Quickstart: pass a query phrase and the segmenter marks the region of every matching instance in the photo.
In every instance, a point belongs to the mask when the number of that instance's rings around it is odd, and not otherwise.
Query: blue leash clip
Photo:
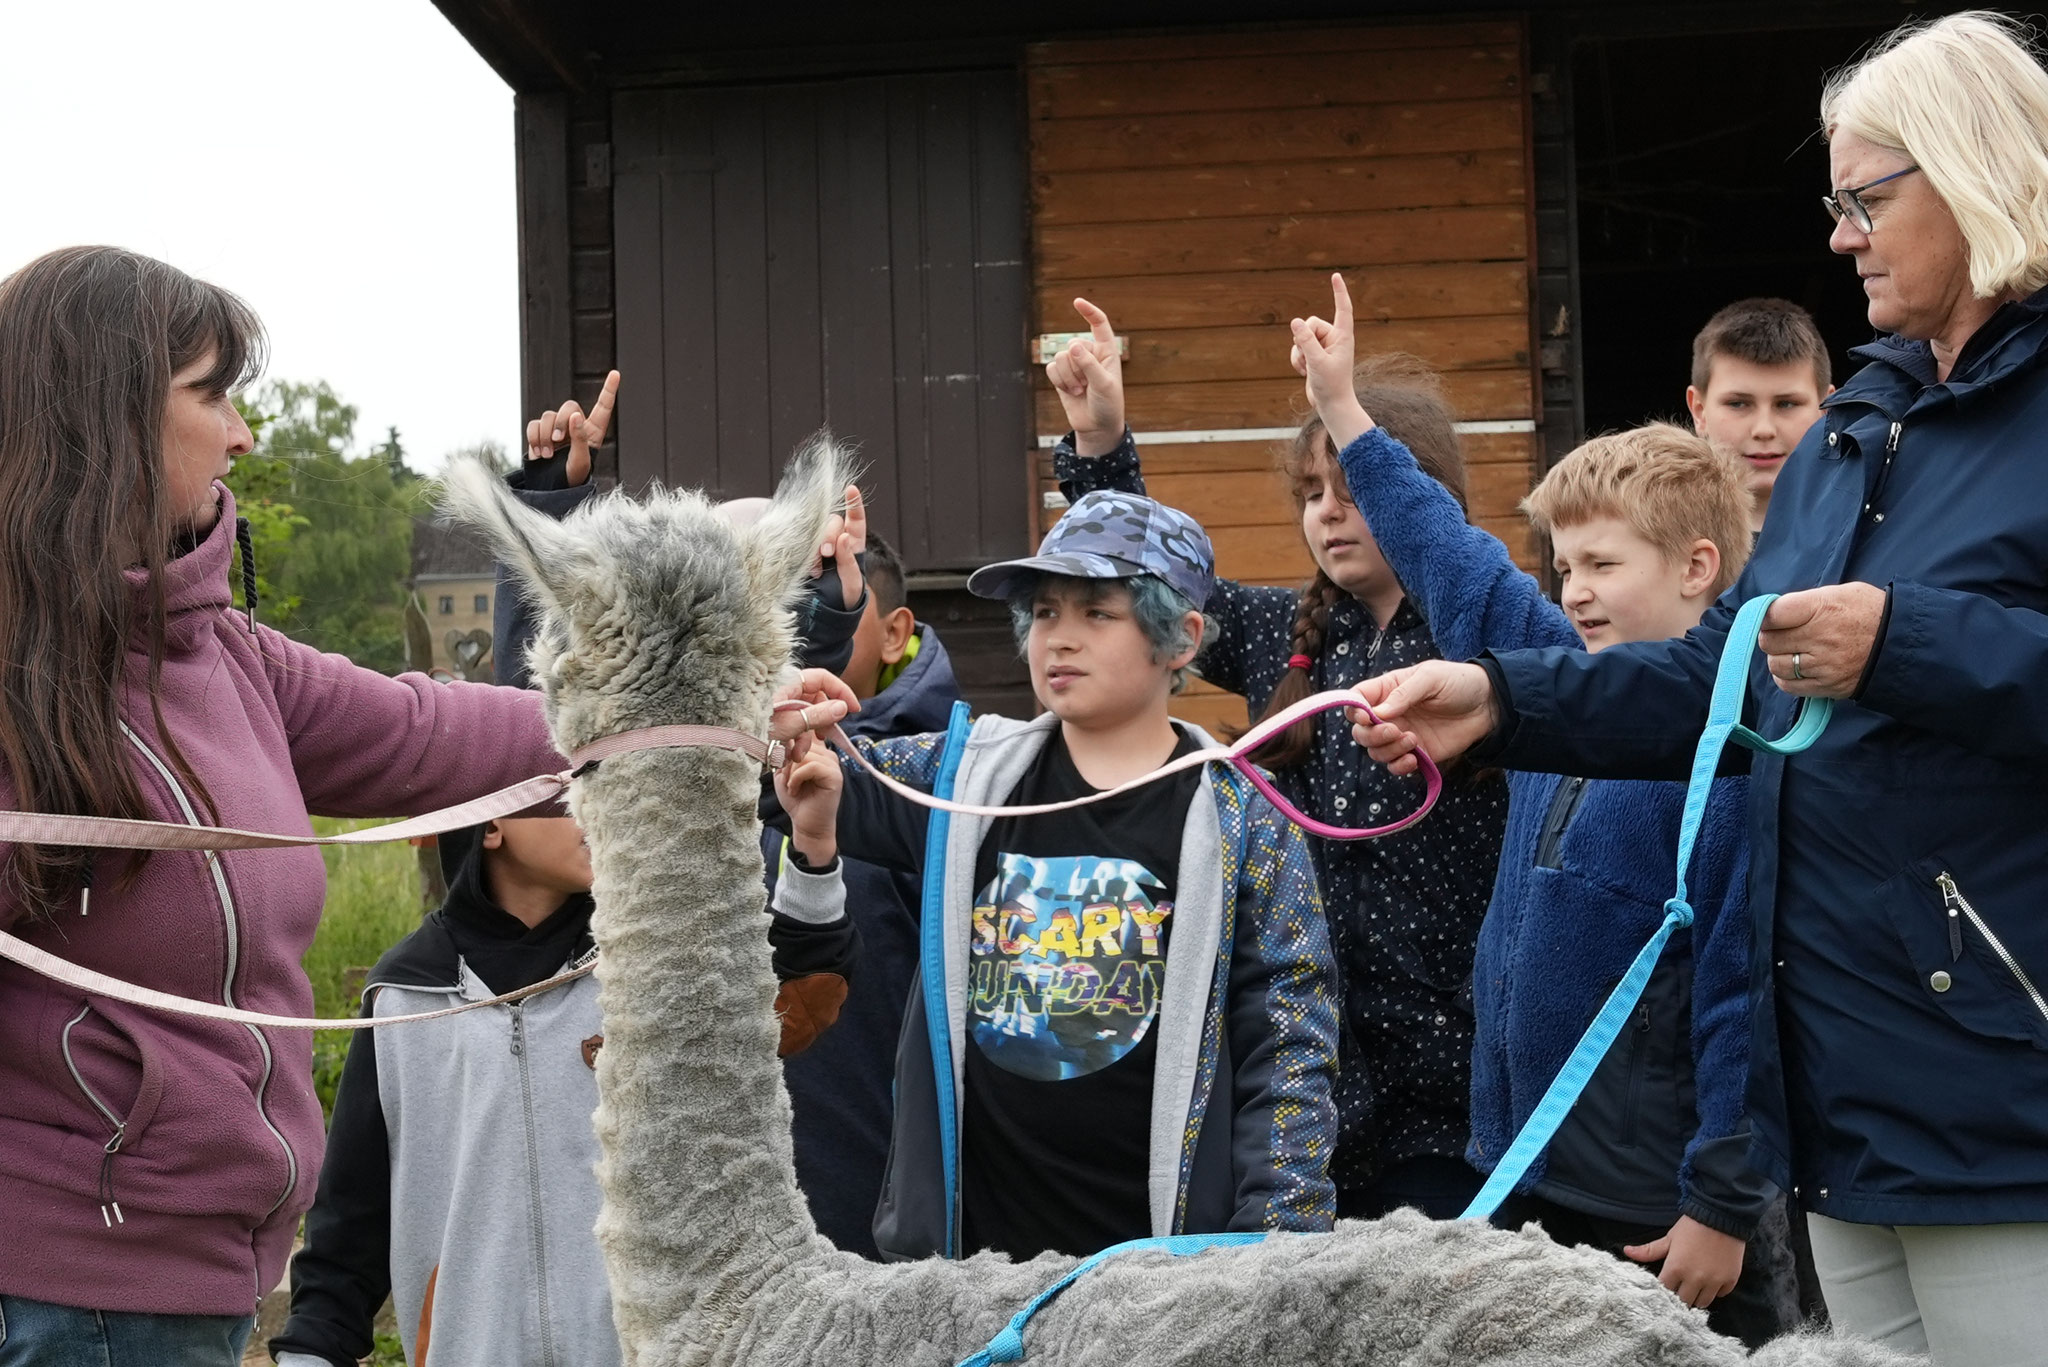
[[[1695,754],[1682,814],[1676,858],[1675,894],[1665,903],[1666,917],[1600,1010],[1531,1115],[1460,1218],[1490,1219],[1554,1136],[1641,999],[1663,949],[1675,930],[1692,925],[1695,913],[1687,900],[1686,876],[1721,756],[1729,740],[1756,751],[1788,756],[1809,748],[1824,731],[1834,709],[1831,699],[1806,698],[1787,733],[1774,742],[1741,724],[1751,656],[1766,612],[1778,594],[1753,597],[1741,607],[1729,629],[1713,687],[1708,718]]]

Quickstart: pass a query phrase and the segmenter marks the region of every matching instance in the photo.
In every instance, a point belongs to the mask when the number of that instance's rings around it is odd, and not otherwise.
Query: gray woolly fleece
[[[627,1367],[730,1364],[734,1367],[950,1367],[983,1344],[1072,1261],[1055,1255],[1016,1265],[999,1255],[878,1265],[835,1249],[817,1233],[795,1181],[769,957],[759,939],[758,768],[728,751],[663,749],[611,759],[579,782],[573,804],[593,847],[600,995],[607,1042],[598,1059],[599,1230]],[[1750,1359],[1641,1271],[1600,1252],[1559,1248],[1535,1229],[1515,1233],[1403,1214],[1176,1259],[1133,1254],[1084,1277],[1041,1314],[1026,1337],[1028,1360],[1043,1367],[1128,1367],[1129,1363],[1246,1367],[1312,1362],[1333,1367],[1659,1366],[1901,1367],[1906,1358],[1832,1338],[1779,1341]],[[534,657],[556,743],[566,752],[614,731],[678,722],[762,730],[792,642],[787,604],[851,469],[849,456],[823,441],[799,456],[767,514],[750,529],[730,529],[697,494],[597,498],[559,525],[516,505],[479,462],[451,466],[450,497],[518,567],[548,619]]]

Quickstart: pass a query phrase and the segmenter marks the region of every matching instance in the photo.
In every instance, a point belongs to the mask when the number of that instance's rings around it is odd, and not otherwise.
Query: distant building
[[[409,587],[412,599],[409,639],[418,635],[418,620],[423,620],[431,654],[431,668],[460,678],[492,682],[496,662],[490,639],[495,588],[493,558],[489,550],[467,529],[414,519]],[[456,647],[466,639],[471,643],[460,659]],[[480,658],[473,653],[479,644],[485,648]]]

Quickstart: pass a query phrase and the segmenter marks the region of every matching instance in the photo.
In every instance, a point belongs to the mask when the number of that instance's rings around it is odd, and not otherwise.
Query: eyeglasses
[[[1867,234],[1873,230],[1873,222],[1869,208],[1860,197],[1862,192],[1920,170],[1917,164],[1858,186],[1835,190],[1823,195],[1823,203],[1832,218],[1839,223],[1845,216],[1860,231]]]

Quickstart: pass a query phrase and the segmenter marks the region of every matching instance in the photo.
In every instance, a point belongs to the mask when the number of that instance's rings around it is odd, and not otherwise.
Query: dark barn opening
[[[1843,66],[1883,30],[1875,26],[1582,40],[1574,50],[1572,95],[1576,146],[1577,236],[1583,355],[1584,431],[1594,435],[1658,417],[1683,417],[1692,337],[1717,309],[1740,298],[1769,294],[1797,301],[1814,315],[1834,357],[1836,382],[1848,372],[1847,350],[1871,338],[1862,293],[1850,262],[1828,251],[1829,219],[1819,199],[1829,185],[1826,148],[1817,128],[1822,75]]]

